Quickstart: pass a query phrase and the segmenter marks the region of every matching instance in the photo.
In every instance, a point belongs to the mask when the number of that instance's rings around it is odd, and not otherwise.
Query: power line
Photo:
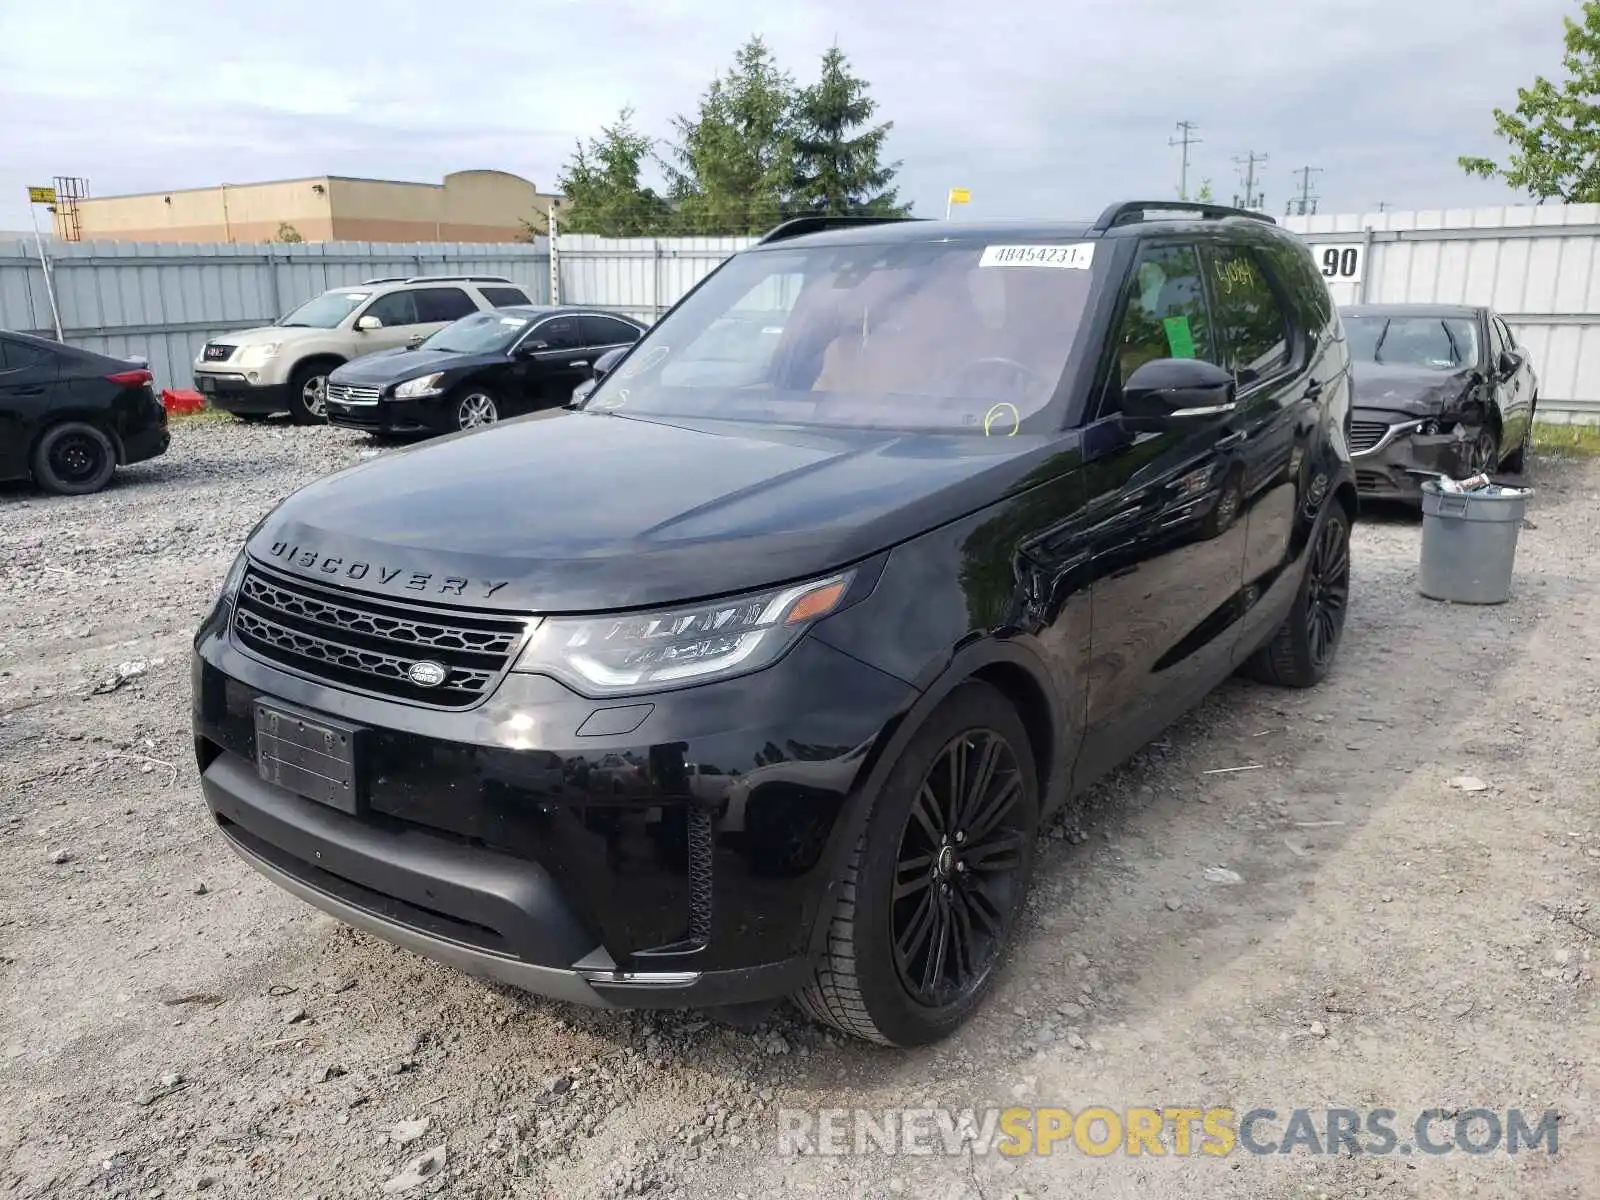
[[[1299,198],[1292,198],[1285,210],[1286,214],[1303,215],[1316,213],[1316,205],[1320,197],[1311,191],[1312,176],[1321,173],[1323,169],[1305,165],[1292,173],[1299,178]]]
[[[1189,149],[1192,144],[1197,144],[1202,140],[1192,135],[1199,126],[1193,121],[1181,120],[1176,123],[1176,127],[1181,133],[1181,138],[1169,138],[1169,146],[1182,146],[1180,176],[1179,197],[1184,200],[1188,199],[1187,186],[1187,177],[1189,166]]]
[[[1269,157],[1264,154],[1259,155],[1249,149],[1243,157],[1234,157],[1232,161],[1243,168],[1244,193],[1242,197],[1236,195],[1234,199],[1235,206],[1247,209],[1258,209],[1264,207],[1264,195],[1256,190],[1257,174],[1257,166],[1265,166]]]

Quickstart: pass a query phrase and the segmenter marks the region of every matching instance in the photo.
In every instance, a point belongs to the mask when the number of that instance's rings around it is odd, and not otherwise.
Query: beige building
[[[303,241],[436,242],[505,242],[526,240],[525,220],[542,225],[555,196],[540,192],[533,182],[499,170],[470,170],[448,174],[440,185],[331,176],[78,200],[79,239],[157,242],[265,242],[279,240],[291,230]],[[57,235],[65,236],[64,213],[56,213]]]

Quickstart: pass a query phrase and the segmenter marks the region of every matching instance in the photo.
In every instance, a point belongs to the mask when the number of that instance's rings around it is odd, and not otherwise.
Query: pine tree
[[[764,232],[788,216],[793,175],[793,115],[796,91],[792,76],[780,69],[759,35],[740,48],[733,67],[709,86],[693,119],[681,115],[673,121],[679,140],[664,164],[672,178],[672,195],[678,205],[680,225],[685,233],[743,234]]]
[[[1479,156],[1461,156],[1457,162],[1469,175],[1501,179],[1511,187],[1527,192],[1541,201],[1555,197],[1566,203],[1600,203],[1600,0],[1584,0],[1581,24],[1565,17],[1565,51],[1562,62],[1568,77],[1559,87],[1539,75],[1531,88],[1519,88],[1515,113],[1494,109],[1495,133],[1510,144],[1510,154],[1505,166]]]
[[[632,127],[633,109],[624,107],[613,125],[602,127],[601,137],[585,144],[580,140],[557,185],[566,199],[559,212],[559,232],[588,233],[614,237],[649,236],[665,233],[671,210],[663,198],[642,183],[642,164],[653,148],[653,140]]]
[[[868,83],[850,73],[848,60],[836,45],[824,52],[820,80],[800,93],[795,113],[795,200],[798,210],[834,215],[906,215],[910,207],[897,205],[897,191],[892,185],[900,162],[885,164],[880,159],[893,122],[886,122],[850,136],[871,120],[877,103],[868,95]]]

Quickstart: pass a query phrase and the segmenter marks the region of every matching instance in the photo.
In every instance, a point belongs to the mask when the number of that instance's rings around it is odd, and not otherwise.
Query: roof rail
[[[513,283],[510,279],[503,276],[490,275],[437,274],[439,275],[421,275],[406,277],[402,281],[406,283],[436,282],[443,281],[464,282]]]
[[[396,277],[381,277],[363,281],[360,286],[369,286],[391,282],[405,282],[405,277],[394,276]]]
[[[1243,217],[1275,225],[1276,221],[1270,215],[1252,210],[1201,202],[1156,200],[1118,202],[1105,209],[1092,227],[1094,231],[1103,232],[1120,225],[1135,223],[1147,219],[1146,214],[1151,211],[1162,211],[1182,213],[1194,213],[1205,219],[1217,219]]]
[[[859,227],[905,221],[921,220],[925,218],[892,216],[850,215],[835,216],[819,214],[793,218],[783,222],[758,239],[756,245],[766,244],[833,229]]]

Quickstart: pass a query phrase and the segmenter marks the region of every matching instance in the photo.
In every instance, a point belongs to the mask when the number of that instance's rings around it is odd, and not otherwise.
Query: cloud
[[[500,167],[552,185],[576,138],[590,135],[631,102],[645,131],[663,139],[750,33],[760,33],[802,81],[835,37],[872,84],[882,118],[895,121],[888,152],[902,161],[901,192],[924,213],[941,212],[947,186],[972,188],[972,216],[1086,215],[1118,197],[1174,194],[1179,153],[1167,144],[1179,118],[1199,123],[1190,186],[1207,177],[1220,198],[1236,191],[1234,156],[1265,152],[1268,206],[1281,212],[1295,167],[1314,165],[1323,211],[1347,211],[1381,199],[1398,208],[1507,202],[1502,188],[1464,178],[1454,162],[1459,153],[1497,153],[1489,112],[1539,72],[1558,74],[1565,0],[1527,0],[1513,7],[1481,0],[1302,0],[1239,0],[1222,7],[1169,0],[1082,0],[1069,6],[975,4],[950,0],[799,0],[762,9],[730,0],[549,0],[528,7],[503,0],[448,6],[416,0],[357,6],[285,0],[262,6],[225,5],[219,0],[65,0],[49,5],[6,5],[0,13],[0,228],[27,228],[22,188],[61,173],[87,176],[96,195],[329,173],[434,180],[457,168]]]

